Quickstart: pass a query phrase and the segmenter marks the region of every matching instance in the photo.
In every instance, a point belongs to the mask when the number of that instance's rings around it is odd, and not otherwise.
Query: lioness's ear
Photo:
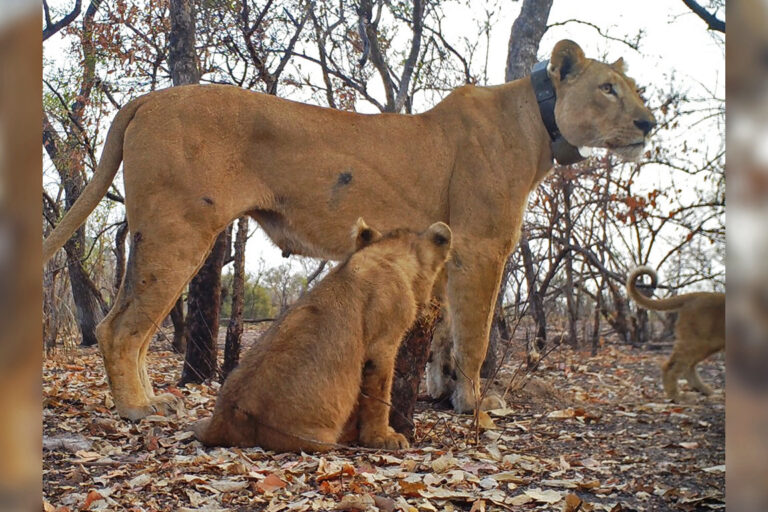
[[[584,65],[585,61],[585,57],[583,52],[579,45],[570,40],[562,40],[555,45],[553,50],[548,68],[548,74],[552,80],[558,82],[566,79],[570,76],[575,76],[580,72]]]
[[[610,65],[614,70],[623,74],[625,74],[627,70],[627,67],[623,59],[624,58],[620,58]]]
[[[448,225],[442,222],[436,222],[429,227],[427,231],[427,235],[432,242],[433,243],[438,246],[446,246],[450,247],[452,238],[452,233]]]
[[[382,237],[381,233],[375,229],[368,226],[365,222],[362,217],[359,217],[353,229],[353,238],[355,241],[355,252],[365,247],[378,240]]]

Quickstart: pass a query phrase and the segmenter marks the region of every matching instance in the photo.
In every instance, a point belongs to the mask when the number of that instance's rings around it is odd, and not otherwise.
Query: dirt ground
[[[100,357],[95,349],[74,349],[46,358],[43,371],[44,469],[43,473],[44,510],[218,511],[223,510],[400,510],[413,511],[472,510],[641,511],[725,509],[725,429],[724,362],[721,354],[700,365],[701,377],[718,391],[711,397],[689,396],[690,404],[671,404],[664,399],[660,384],[660,365],[671,347],[648,351],[615,345],[605,345],[595,357],[560,346],[547,356],[533,374],[522,370],[520,346],[515,346],[493,385],[500,393],[507,389],[507,408],[485,417],[459,416],[425,401],[419,403],[415,447],[397,452],[365,450],[353,447],[324,454],[276,454],[258,449],[204,449],[186,429],[195,420],[211,413],[218,384],[176,388],[183,358],[168,351],[168,341],[154,341],[149,370],[156,387],[183,396],[187,411],[178,417],[151,416],[135,424],[121,420],[113,412]],[[248,331],[247,342],[257,338],[257,331]]]

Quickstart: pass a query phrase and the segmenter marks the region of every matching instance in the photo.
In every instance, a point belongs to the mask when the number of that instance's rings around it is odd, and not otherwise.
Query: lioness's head
[[[656,120],[639,95],[635,82],[625,75],[625,68],[622,58],[611,65],[585,58],[583,51],[574,41],[563,40],[555,44],[547,71],[556,91],[555,118],[559,129],[565,139],[571,144],[578,147],[600,147],[607,148],[626,160],[635,160],[641,156],[648,136],[656,124]]]

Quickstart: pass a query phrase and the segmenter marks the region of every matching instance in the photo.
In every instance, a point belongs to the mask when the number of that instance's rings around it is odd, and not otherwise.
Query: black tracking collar
[[[584,160],[583,156],[579,153],[578,148],[567,142],[560,132],[557,126],[554,112],[556,100],[556,95],[554,87],[547,73],[548,59],[534,65],[530,76],[542,119],[551,139],[551,149],[556,162],[561,165],[569,165]]]

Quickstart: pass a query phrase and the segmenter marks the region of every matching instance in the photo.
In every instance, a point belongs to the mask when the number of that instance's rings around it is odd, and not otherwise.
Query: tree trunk
[[[219,298],[221,291],[221,269],[227,249],[227,234],[224,230],[218,236],[208,257],[202,267],[189,284],[187,324],[186,322],[187,342],[187,350],[180,385],[188,383],[201,383],[215,376],[217,365],[217,344],[219,311],[220,307]]]
[[[536,62],[538,49],[542,37],[546,29],[546,25],[553,0],[524,0],[520,13],[513,23],[510,34],[505,75],[505,81],[513,81],[527,76]],[[481,375],[487,377],[490,368],[496,367],[496,360],[489,361],[488,358],[496,358],[498,347],[498,341],[500,337],[508,338],[511,334],[503,332],[507,321],[503,317],[503,299],[507,284],[509,270],[514,255],[510,255],[505,265],[504,278],[501,283],[493,318],[488,351],[481,370]],[[537,323],[544,335],[541,339],[542,347],[546,328],[544,322]],[[534,276],[531,265],[531,276]],[[537,345],[539,339],[537,333]],[[529,281],[529,286],[533,281]]]
[[[82,334],[81,346],[93,346],[97,344],[97,339],[95,333],[95,328],[105,315],[107,308],[101,295],[83,267],[82,260],[85,255],[85,240],[84,227],[81,227],[70,240],[66,242],[65,247],[67,258],[67,265],[72,291],[73,299],[76,306],[76,318]]]
[[[127,221],[124,219],[117,231],[115,237],[115,247],[114,251],[115,255],[115,273],[113,285],[114,294],[117,295],[121,286],[126,266],[126,258],[125,243],[128,232],[128,228]]]
[[[59,327],[57,311],[56,283],[60,271],[55,269],[61,265],[58,257],[54,257],[50,261],[46,263],[43,275],[43,343],[44,349],[48,352],[55,349]]]
[[[574,294],[575,294],[573,274],[573,263],[574,251],[568,251],[565,255],[566,286],[565,291],[568,314],[568,322],[567,343],[573,348],[577,347],[577,331],[576,327],[577,319],[577,307]],[[561,182],[563,184],[565,235],[565,243],[567,247],[571,244],[572,234],[571,201],[571,196],[572,184],[569,177],[565,177]]]
[[[513,23],[509,40],[507,61],[505,73],[506,81],[516,80],[529,74],[532,67],[537,62],[537,54],[540,42],[547,27],[547,21],[553,0],[524,0],[519,15]]]
[[[197,62],[197,56],[195,50],[195,21],[194,2],[187,0],[170,0],[170,12],[171,28],[169,36],[169,50],[168,57],[173,85],[175,86],[191,84],[197,84],[200,77]]]
[[[182,297],[179,297],[170,312],[170,316],[174,330],[172,344],[173,351],[179,354],[184,354],[186,351],[187,342],[186,331],[186,326],[184,314],[184,302]]]
[[[248,216],[239,218],[237,235],[234,244],[234,265],[232,291],[231,314],[226,334],[224,358],[221,380],[223,383],[230,371],[238,365],[241,346],[241,340],[243,329],[243,315],[245,271],[244,267],[245,253],[248,231]]]
[[[227,238],[226,232],[222,232],[218,236],[208,257],[196,276],[192,280],[189,285],[187,315],[185,327],[186,341],[186,355],[180,383],[195,382],[199,383],[214,376],[217,365],[217,341],[221,286],[221,270],[226,252]],[[170,0],[170,26],[168,59],[173,85],[177,86],[198,83],[200,77],[195,50],[195,20],[194,3],[189,0]],[[174,343],[180,346],[182,342],[179,330],[175,323]],[[178,321],[178,308],[175,313]]]
[[[396,431],[406,436],[409,440],[413,440],[414,428],[413,418],[420,385],[429,353],[429,349],[436,324],[440,316],[440,305],[434,299],[424,310],[419,318],[411,329],[405,336],[397,354],[391,395],[390,424]]]
[[[533,264],[533,259],[528,240],[527,235],[524,231],[520,238],[519,245],[523,259],[525,273],[529,296],[529,305],[530,313],[535,322],[536,330],[533,342],[530,347],[536,352],[543,350],[546,344],[547,332],[546,317],[543,306],[543,299],[538,286]],[[538,361],[537,354],[528,352],[529,362],[535,366]]]
[[[502,340],[507,344],[511,335],[506,317],[503,310],[504,295],[506,290],[508,281],[513,265],[513,258],[508,258],[503,271],[501,282],[495,305],[490,334],[488,347],[484,361],[481,367],[481,377],[486,378],[492,377],[496,370],[498,365],[498,355]]]
[[[603,290],[605,286],[605,278],[603,277],[597,290],[594,313],[592,333],[591,334],[591,353],[593,357],[597,354],[599,346],[599,341],[600,321],[603,296]]]

